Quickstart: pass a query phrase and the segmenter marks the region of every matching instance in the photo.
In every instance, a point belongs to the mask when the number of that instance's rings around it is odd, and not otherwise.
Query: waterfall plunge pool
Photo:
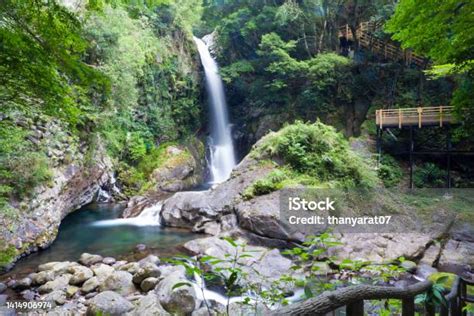
[[[10,276],[16,277],[26,275],[36,270],[37,266],[44,263],[54,261],[77,261],[82,253],[86,252],[103,256],[110,256],[118,259],[122,258],[126,260],[134,256],[134,254],[143,256],[149,253],[153,253],[159,256],[170,256],[180,253],[179,246],[189,240],[196,238],[196,234],[184,230],[161,227],[150,218],[119,219],[124,207],[119,204],[97,204],[93,203],[85,206],[65,217],[60,226],[58,235],[54,242],[46,249],[33,253],[18,260],[13,269],[0,276],[0,280]],[[146,252],[137,254],[135,250],[137,244],[143,244],[147,246]],[[146,220],[150,224],[146,226]]]

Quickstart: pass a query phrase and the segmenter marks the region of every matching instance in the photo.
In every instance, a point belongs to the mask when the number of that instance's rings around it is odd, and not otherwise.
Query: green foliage
[[[445,288],[443,284],[448,280],[448,276],[443,276],[436,279],[436,280],[432,286],[427,292],[417,295],[415,299],[415,304],[423,304],[426,308],[443,305],[447,307],[447,303],[444,296]]]
[[[446,172],[438,167],[435,163],[426,162],[420,166],[415,169],[414,174],[414,183],[416,187],[421,188],[427,188],[425,187],[431,188],[444,187],[446,182]]]
[[[59,117],[69,123],[74,127],[80,123],[84,123],[87,117],[85,108],[88,106],[82,101],[91,93],[97,89],[107,90],[107,81],[103,75],[83,62],[81,58],[87,46],[87,42],[81,37],[81,23],[77,17],[55,1],[40,1],[28,2],[11,0],[0,2],[0,40],[2,49],[0,51],[0,71],[2,75],[0,82],[0,101],[16,104],[16,106],[35,106],[41,109],[45,113]]]
[[[347,187],[371,187],[377,183],[375,174],[363,160],[356,153],[351,150],[347,141],[342,134],[336,132],[334,128],[323,124],[319,121],[313,124],[307,124],[300,122],[286,126],[278,132],[267,135],[259,147],[256,148],[255,154],[261,157],[270,157],[282,159],[285,165],[292,171],[296,173],[312,177],[320,183],[331,182],[336,186]]]
[[[384,184],[387,188],[396,186],[401,180],[403,176],[402,170],[398,162],[391,156],[387,154],[383,154],[381,158],[378,171],[378,177],[382,180]]]
[[[4,268],[8,265],[12,263],[12,262],[18,254],[18,253],[15,247],[13,246],[9,246],[5,249],[1,249],[0,254],[0,269]]]
[[[474,35],[472,31],[472,13],[474,9],[473,1],[460,2],[455,0],[439,1],[404,0],[399,3],[394,14],[386,26],[387,31],[393,33],[393,38],[402,42],[402,46],[412,48],[415,52],[433,59],[435,68],[430,72],[436,76],[455,75],[460,87],[455,93],[452,103],[458,110],[458,118],[464,122],[463,131],[471,136],[474,132],[474,107],[470,101],[474,96],[473,78],[474,74],[474,61],[472,50],[474,43]]]

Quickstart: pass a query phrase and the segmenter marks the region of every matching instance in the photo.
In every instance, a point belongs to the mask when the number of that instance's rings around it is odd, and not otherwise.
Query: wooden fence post
[[[402,302],[402,316],[414,316],[415,314],[415,310],[414,297],[410,297],[412,298],[403,299]]]
[[[364,301],[362,300],[360,300],[346,306],[346,312],[347,316],[364,316]]]

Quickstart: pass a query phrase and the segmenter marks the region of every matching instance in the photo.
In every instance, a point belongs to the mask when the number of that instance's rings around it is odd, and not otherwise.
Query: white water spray
[[[209,166],[211,174],[211,183],[221,183],[229,178],[233,168],[236,164],[234,148],[228,116],[224,88],[221,78],[218,72],[218,65],[212,57],[206,44],[201,39],[194,37],[205,73],[206,81],[206,88],[209,96],[211,119],[210,132],[210,161]]]
[[[97,221],[92,223],[92,226],[104,227],[111,226],[125,225],[140,226],[161,226],[160,219],[160,215],[163,203],[159,202],[152,206],[145,208],[137,217],[125,218],[120,218],[107,220],[103,220]]]

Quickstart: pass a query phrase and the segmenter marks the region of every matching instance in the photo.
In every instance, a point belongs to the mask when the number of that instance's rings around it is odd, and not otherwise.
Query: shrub
[[[383,182],[386,187],[393,187],[397,185],[401,180],[403,175],[402,170],[399,164],[392,156],[388,155],[383,155],[381,158],[380,165],[378,171],[378,176]]]
[[[344,187],[373,187],[377,181],[375,173],[370,168],[356,153],[352,151],[347,141],[342,134],[337,132],[333,127],[325,125],[319,121],[313,124],[306,124],[298,121],[294,124],[286,126],[278,132],[269,134],[256,149],[256,155],[261,158],[267,156],[279,160],[283,160],[284,165],[297,174],[309,176],[315,179],[315,182],[334,182],[338,185]]]
[[[428,162],[419,167],[415,169],[414,174],[414,182],[415,186],[421,188],[425,187],[437,188],[444,187],[446,180],[446,172],[439,168],[436,164]]]

